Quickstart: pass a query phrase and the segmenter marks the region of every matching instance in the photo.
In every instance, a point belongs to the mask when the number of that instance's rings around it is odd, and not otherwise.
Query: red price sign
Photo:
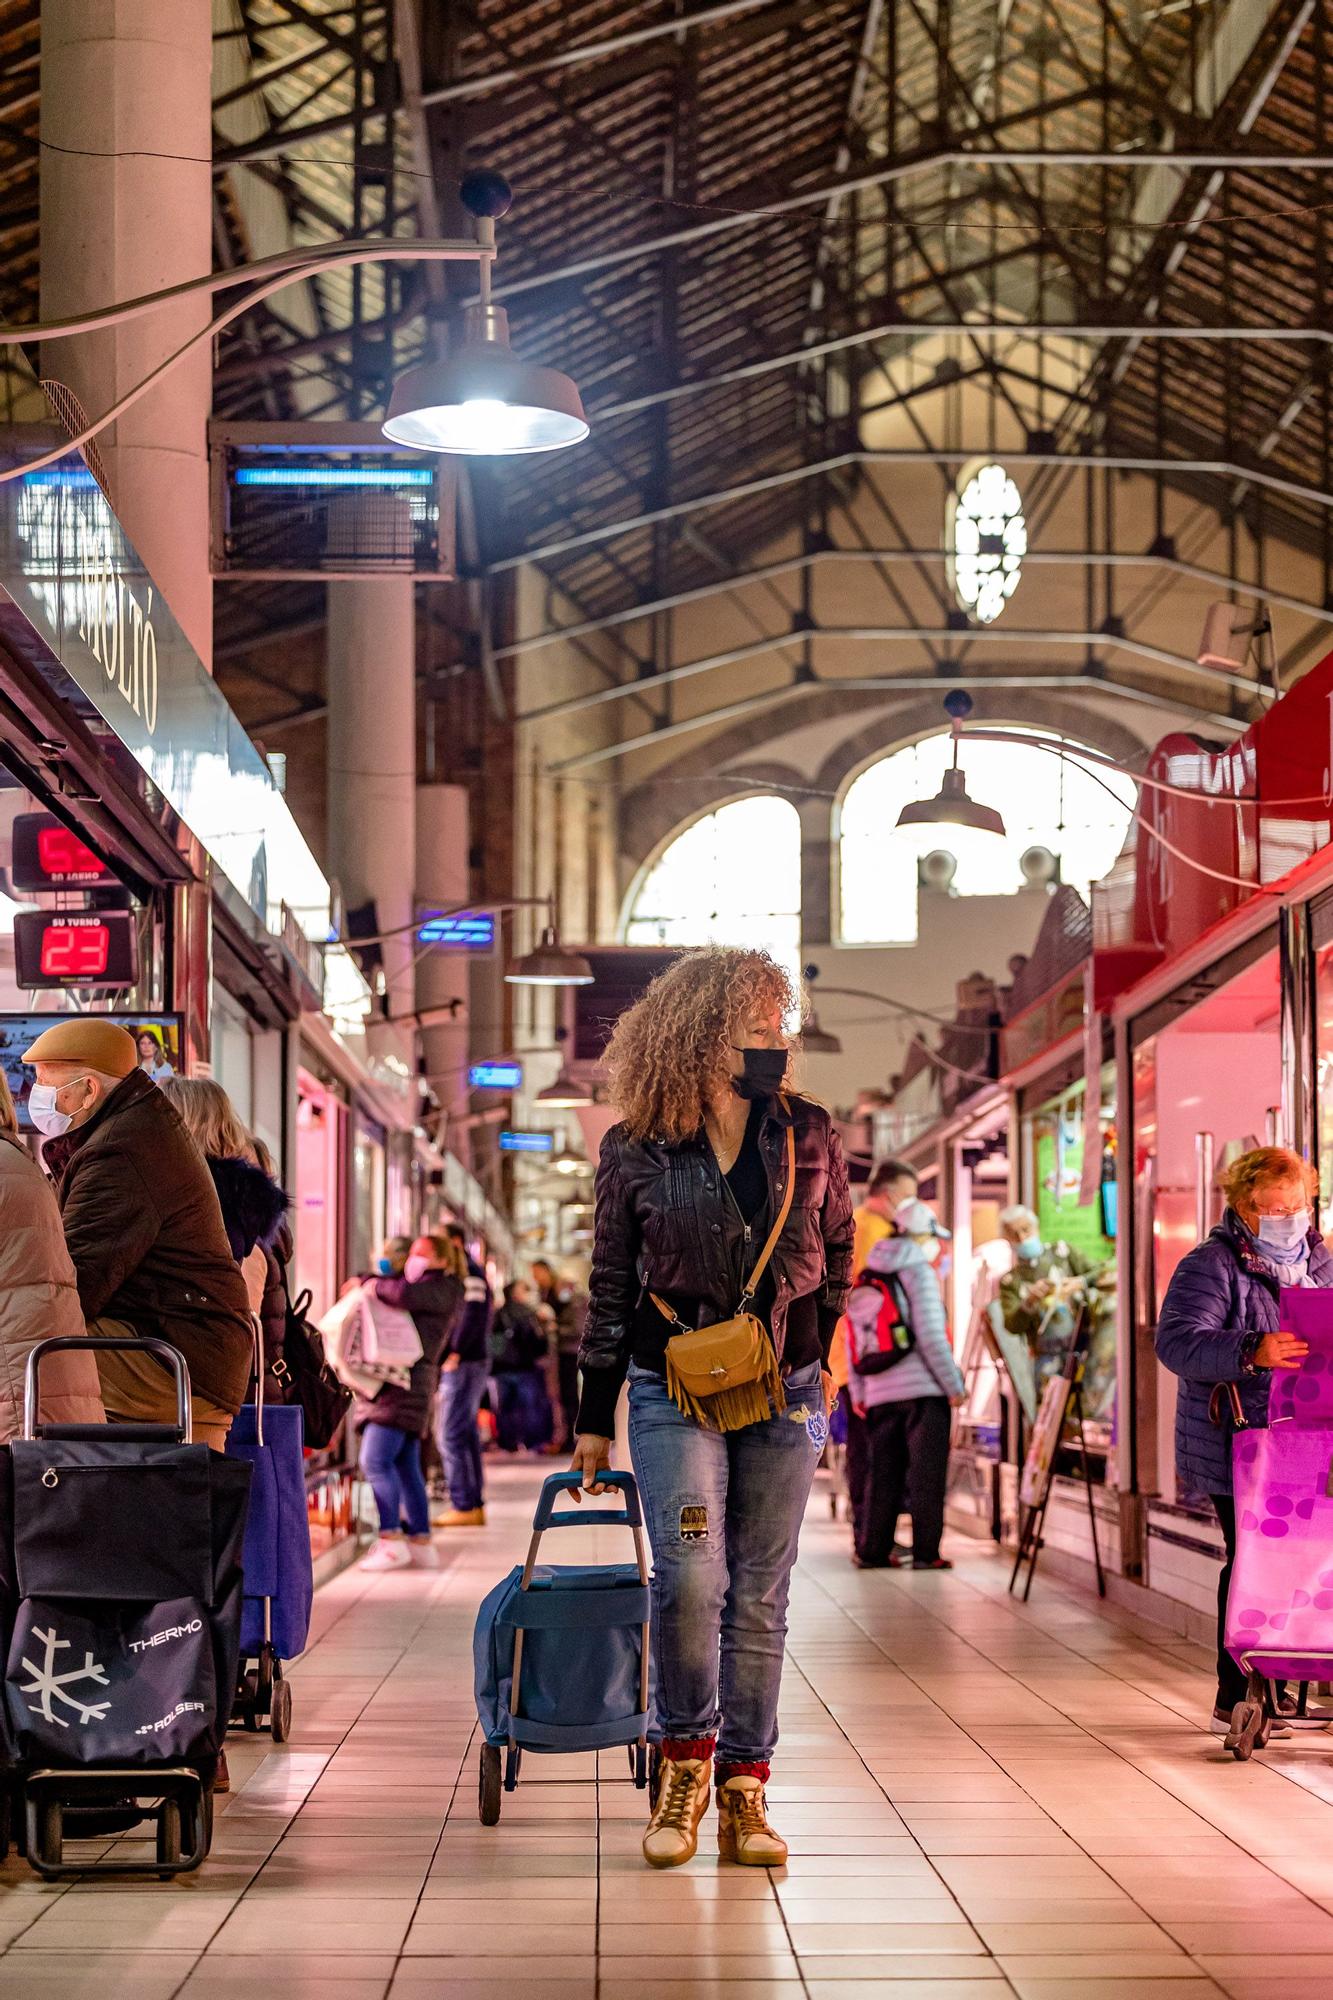
[[[42,976],[73,986],[96,983],[106,973],[110,949],[110,935],[107,925],[100,923],[76,925],[55,923],[47,927],[41,941],[40,966]]]

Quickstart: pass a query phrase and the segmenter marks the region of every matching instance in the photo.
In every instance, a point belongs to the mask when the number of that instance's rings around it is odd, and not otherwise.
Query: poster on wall
[[[34,1129],[26,1107],[34,1072],[22,1062],[23,1053],[41,1033],[58,1022],[75,1016],[52,1013],[30,1015],[0,1014],[0,1064],[16,1106],[20,1129],[28,1133]],[[181,1021],[178,1015],[135,1014],[98,1015],[98,1019],[109,1019],[128,1030],[135,1037],[140,1069],[155,1081],[181,1073]]]

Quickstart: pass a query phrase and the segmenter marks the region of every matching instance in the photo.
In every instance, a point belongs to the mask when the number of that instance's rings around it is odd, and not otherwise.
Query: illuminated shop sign
[[[491,1061],[476,1064],[470,1067],[468,1074],[469,1087],[476,1089],[494,1089],[506,1091],[514,1091],[523,1088],[523,1067],[521,1063],[510,1061]]]
[[[553,1149],[553,1133],[547,1132],[505,1130],[499,1134],[499,1147],[502,1152],[536,1154],[549,1154]]]
[[[444,914],[427,914],[420,922],[417,935],[420,943],[438,946],[448,950],[463,950],[477,952],[489,952],[494,948],[496,935],[496,918],[493,911],[470,911]]]

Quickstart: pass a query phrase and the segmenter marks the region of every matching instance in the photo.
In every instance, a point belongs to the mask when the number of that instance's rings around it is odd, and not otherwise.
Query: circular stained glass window
[[[948,536],[952,585],[960,606],[981,624],[994,622],[1017,587],[1028,545],[1021,496],[1013,479],[998,463],[986,463],[970,471],[951,503]]]

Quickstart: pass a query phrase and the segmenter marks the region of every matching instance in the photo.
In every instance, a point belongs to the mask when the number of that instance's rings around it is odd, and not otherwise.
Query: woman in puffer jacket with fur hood
[[[19,1138],[16,1113],[5,1077],[0,1071],[0,1442],[7,1442],[21,1433],[25,1374],[29,1353],[42,1340],[84,1336],[85,1328],[73,1266],[63,1235],[58,1206],[50,1184]],[[105,1421],[95,1359],[91,1352],[72,1352],[50,1356],[41,1367],[39,1418],[47,1423],[90,1424]]]

